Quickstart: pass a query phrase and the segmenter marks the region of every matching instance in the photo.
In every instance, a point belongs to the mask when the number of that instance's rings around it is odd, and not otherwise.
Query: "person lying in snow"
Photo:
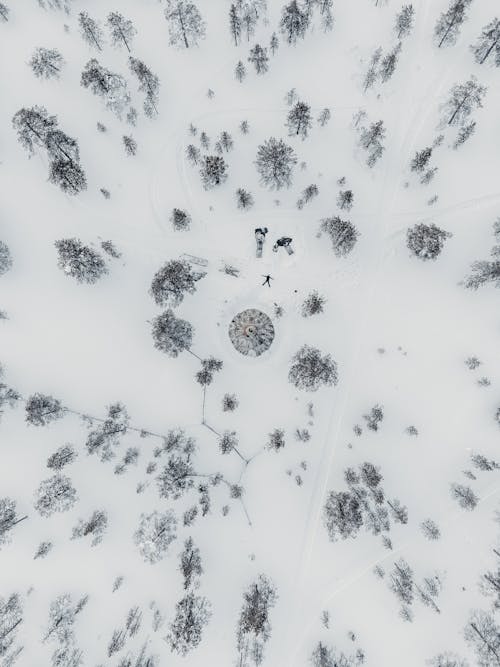
[[[292,238],[288,237],[280,237],[282,238],[278,239],[273,247],[273,252],[277,252],[279,247],[284,247],[288,254],[289,255],[293,254],[293,250],[291,246]]]

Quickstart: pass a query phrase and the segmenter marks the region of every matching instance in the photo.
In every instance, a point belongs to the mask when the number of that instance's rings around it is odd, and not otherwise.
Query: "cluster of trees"
[[[395,71],[402,48],[402,43],[400,40],[394,48],[389,51],[384,55],[383,51],[381,47],[377,48],[373,54],[370,61],[369,67],[364,77],[363,86],[365,92],[379,80],[385,83],[391,78]]]
[[[80,599],[75,601],[69,593],[65,593],[54,599],[50,605],[48,622],[46,631],[44,637],[44,641],[56,642],[57,646],[52,657],[52,663],[54,666],[65,665],[72,667],[77,667],[82,664],[82,651],[77,647],[74,628],[78,616],[86,607],[88,600],[88,596],[85,596]]]
[[[361,464],[357,472],[354,468],[347,468],[344,473],[344,478],[349,490],[337,492],[332,490],[329,494],[323,510],[324,523],[331,541],[342,539],[355,538],[364,524],[365,529],[375,535],[389,532],[391,527],[391,517],[397,523],[406,524],[408,520],[407,508],[397,499],[389,500],[380,484],[383,478],[378,468],[369,462]],[[391,540],[383,534],[384,547],[392,548]]]
[[[166,638],[172,650],[184,656],[194,649],[201,643],[203,632],[211,617],[211,605],[207,598],[195,593],[200,584],[200,578],[203,572],[200,553],[190,536],[184,543],[184,548],[180,556],[180,568],[183,578],[184,597],[176,604],[176,614],[170,626],[170,630]]]
[[[180,260],[171,260],[156,272],[151,284],[150,293],[157,305],[170,307],[152,321],[152,334],[155,347],[172,357],[177,357],[181,351],[190,349],[193,336],[193,328],[190,323],[175,316],[172,308],[177,306],[183,301],[185,294],[193,294],[196,290],[196,283],[207,274],[194,271],[188,261]]]
[[[106,22],[110,34],[111,42],[113,46],[121,47],[125,46],[129,54],[131,50],[132,41],[137,32],[131,20],[126,18],[118,12],[111,12],[108,16]],[[105,40],[104,33],[98,21],[93,18],[85,11],[79,13],[78,20],[81,35],[85,42],[92,48],[102,51]]]
[[[313,667],[356,667],[364,663],[364,652],[360,649],[358,649],[355,655],[348,655],[327,645],[320,641],[317,644],[311,654],[310,661]]]
[[[270,612],[277,600],[277,591],[272,581],[265,574],[260,574],[255,581],[243,592],[243,602],[236,633],[239,667],[248,667],[252,664],[256,666],[262,664],[265,646],[271,635]]]
[[[267,4],[266,0],[237,0],[231,4],[229,11],[229,31],[232,39],[237,47],[240,44],[243,36],[249,41],[254,34],[260,18],[263,16],[267,8]]]
[[[393,567],[389,574],[387,581],[388,586],[401,604],[400,615],[404,621],[411,622],[414,616],[412,606],[416,599],[420,601],[424,606],[428,607],[438,614],[442,611],[437,604],[437,600],[442,590],[442,582],[438,574],[429,575],[424,577],[420,583],[416,579],[414,571],[407,561],[403,558],[400,558],[393,563]],[[376,570],[377,575],[381,578],[385,578],[385,571],[379,566]]]
[[[44,107],[35,106],[30,108],[22,108],[14,115],[12,122],[20,143],[28,152],[31,157],[34,153],[36,148],[41,148],[45,150],[50,160],[49,173],[49,180],[60,187],[63,192],[75,195],[86,189],[87,183],[85,174],[80,165],[79,147],[77,141],[70,137],[57,127],[57,116],[51,116]]]

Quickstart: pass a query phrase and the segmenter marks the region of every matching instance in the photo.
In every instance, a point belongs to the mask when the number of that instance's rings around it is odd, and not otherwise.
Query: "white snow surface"
[[[264,77],[250,69],[242,85],[234,79],[234,67],[256,41],[266,45],[279,22],[282,3],[272,0],[252,42],[233,46],[227,27],[228,0],[198,0],[208,31],[200,47],[182,51],[170,45],[162,3],[152,0],[74,0],[71,13],[41,10],[34,0],[12,0],[10,22],[0,24],[0,239],[10,247],[14,267],[0,278],[0,307],[10,319],[0,321],[0,355],[5,381],[24,397],[36,392],[54,395],[74,411],[103,418],[110,403],[124,402],[134,427],[161,434],[180,427],[197,440],[196,468],[202,473],[220,473],[244,487],[243,503],[230,499],[224,485],[212,489],[212,512],[183,528],[182,514],[197,498],[163,501],[145,468],[160,440],[129,430],[113,463],[103,463],[85,452],[86,427],[75,414],[40,429],[25,424],[23,404],[4,412],[0,425],[0,497],[11,497],[27,517],[0,552],[0,596],[20,592],[26,609],[17,641],[24,646],[16,665],[49,665],[55,645],[43,641],[50,602],[61,593],[90,597],[74,628],[85,666],[113,665],[146,642],[162,666],[237,665],[235,632],[244,588],[263,572],[275,582],[279,598],[270,613],[271,633],[262,664],[272,667],[305,667],[318,640],[351,654],[361,646],[369,667],[420,667],[436,654],[450,649],[477,664],[462,634],[470,610],[491,605],[477,587],[481,573],[494,566],[493,547],[498,544],[498,470],[464,478],[473,451],[498,458],[500,431],[493,417],[500,404],[500,311],[494,286],[470,292],[461,284],[476,259],[486,259],[493,243],[492,225],[500,210],[499,92],[496,68],[476,65],[468,48],[497,9],[495,0],[476,0],[456,45],[439,51],[431,40],[436,17],[449,4],[440,0],[415,0],[416,21],[392,80],[364,93],[361,81],[374,48],[394,46],[393,21],[401,3],[391,0],[379,8],[370,0],[335,0],[333,32],[323,33],[318,24],[294,47],[282,42]],[[173,360],[153,348],[150,322],[160,311],[147,291],[157,268],[185,252],[208,260],[207,275],[175,311],[194,326],[193,352],[225,362],[206,394],[206,421],[218,431],[236,430],[247,466],[234,454],[222,456],[217,438],[202,422],[202,390],[194,379],[200,363],[186,351]],[[391,528],[392,552],[363,528],[357,538],[330,543],[321,514],[328,491],[345,489],[344,470],[366,461],[381,467],[386,493],[408,507],[409,523]],[[57,115],[60,128],[78,140],[89,189],[74,198],[47,182],[47,158],[41,153],[29,158],[18,142],[10,120],[19,108],[36,104]],[[411,157],[438,135],[439,110],[453,84],[472,74],[489,87],[483,108],[476,111],[477,132],[460,150],[451,150],[454,134],[448,130],[435,158],[440,170],[430,185],[422,187],[408,169]],[[182,658],[163,641],[183,591],[177,557],[190,534],[200,549],[204,568],[199,591],[212,602],[212,615],[199,647]],[[109,11],[118,10],[136,24],[133,52],[161,78],[159,116],[149,120],[142,112],[142,96],[129,72],[126,52],[105,44],[102,54],[91,50],[78,34],[77,15],[82,9],[103,23]],[[388,571],[400,556],[409,561],[418,579],[439,572],[443,579],[439,614],[415,601],[413,623],[400,619],[397,599],[372,570],[378,564]],[[123,256],[108,261],[110,272],[95,285],[79,285],[57,267],[56,239],[76,237],[99,250],[100,241],[111,239]],[[78,460],[62,472],[72,478],[80,500],[69,512],[40,518],[33,505],[36,488],[52,472],[45,467],[48,456],[66,442],[78,449]],[[224,129],[232,134],[236,147],[226,156],[230,177],[218,189],[204,191],[197,171],[184,160],[191,123],[214,139]],[[139,117],[136,128],[118,119],[80,84],[81,69],[91,57],[126,76]],[[287,380],[291,357],[305,342],[333,356],[339,367],[339,385],[312,393],[296,390]],[[277,335],[269,351],[255,360],[234,351],[226,331],[231,318],[245,308],[258,308],[271,315]],[[178,534],[165,559],[154,565],[144,562],[132,540],[141,514],[169,508],[179,516]],[[254,163],[258,145],[271,136],[283,137],[299,156],[291,188],[274,193],[260,185]],[[357,146],[351,116],[360,108],[387,126],[386,153],[372,170]],[[333,119],[323,128],[315,123],[307,140],[287,136],[285,95],[292,87],[317,113],[330,106]],[[436,263],[408,256],[406,228],[429,220],[453,234]],[[353,253],[336,259],[325,236],[317,237],[320,219],[338,214],[351,220],[361,233]],[[37,45],[60,49],[67,63],[59,80],[36,80],[27,63]],[[96,509],[106,509],[110,523],[101,545],[70,539],[73,525]],[[120,653],[108,658],[107,644],[134,604],[144,612],[142,628]],[[473,513],[462,510],[449,494],[452,481],[470,485],[481,500]],[[301,302],[314,289],[326,297],[325,313],[303,319]],[[338,179],[344,175],[356,201],[350,213],[337,211]],[[173,231],[169,218],[173,206],[188,210],[194,220],[188,232]],[[119,477],[113,467],[132,445],[140,449],[138,464]],[[366,430],[362,417],[377,403],[386,415],[377,433]],[[239,186],[253,192],[256,204],[249,212],[236,209],[234,193]],[[423,537],[419,524],[430,516],[441,527],[442,539],[432,543]],[[274,239],[285,234],[294,238],[295,255],[270,252]],[[264,448],[270,431],[285,429],[286,446],[278,453]],[[254,227],[269,227],[263,260],[255,259]],[[299,211],[295,205],[304,187],[316,182],[320,195]],[[236,393],[240,405],[233,414],[221,411],[223,394]],[[136,157],[125,156],[123,134],[132,134],[139,145]],[[55,542],[47,558],[32,560],[40,541]],[[152,628],[152,600],[166,621],[156,633]],[[220,271],[225,261],[241,270],[238,279]],[[296,428],[310,428],[310,442],[296,441]],[[471,372],[463,362],[476,354],[483,364]],[[251,132],[242,136],[237,127],[246,118]],[[328,630],[320,621],[324,609],[332,616]],[[275,302],[286,310],[282,318],[273,317]],[[122,588],[112,593],[113,580],[123,575]],[[261,284],[266,273],[274,276],[271,289]],[[98,120],[109,128],[103,135],[95,130]],[[419,430],[415,438],[404,432],[412,424]],[[364,427],[360,438],[353,433],[355,423]],[[492,385],[476,385],[484,374]]]

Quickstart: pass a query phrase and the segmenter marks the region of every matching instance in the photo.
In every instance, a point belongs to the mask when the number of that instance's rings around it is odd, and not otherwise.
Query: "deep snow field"
[[[10,250],[13,266],[0,277],[0,382],[19,393],[17,399],[0,407],[0,499],[15,500],[18,524],[0,515],[0,665],[1,666],[223,667],[261,664],[271,667],[403,667],[500,666],[499,576],[500,404],[500,306],[494,281],[475,290],[464,287],[474,261],[491,259],[495,221],[500,215],[500,89],[494,59],[478,65],[469,47],[499,12],[496,0],[472,0],[455,43],[438,48],[433,28],[451,0],[414,0],[414,28],[405,38],[394,74],[365,91],[363,81],[375,48],[395,48],[394,21],[403,4],[397,0],[333,0],[333,30],[323,32],[317,6],[305,36],[290,46],[279,29],[284,0],[267,0],[252,37],[236,46],[227,26],[231,0],[196,0],[206,25],[206,38],[191,48],[170,45],[165,0],[71,0],[69,10],[38,6],[37,0],[8,0],[10,15],[0,26],[0,239]],[[150,327],[163,310],[149,292],[153,276],[165,262],[189,255],[203,259],[205,276],[173,311],[193,326],[192,347],[174,358],[154,348]],[[18,110],[38,105],[57,117],[60,129],[78,141],[87,188],[72,196],[47,180],[49,157],[37,146],[32,157],[19,143],[11,120]],[[349,491],[344,472],[367,462],[379,468],[391,529],[361,528],[331,541],[325,526],[325,508],[330,492]],[[186,595],[178,559],[189,536],[199,550],[204,571],[190,590],[210,607],[197,639],[187,620],[185,656],[170,643],[177,603]],[[178,428],[196,441],[194,485],[175,496],[159,497],[157,479],[167,461],[162,438]],[[138,118],[134,126],[105,107],[104,101],[80,84],[81,71],[91,58],[125,77]],[[261,574],[276,588],[276,603],[262,609],[262,656],[242,652],[236,640],[244,593]],[[142,60],[159,79],[158,114],[144,115],[143,95],[129,69],[127,49],[112,46],[105,19],[116,10],[135,24],[131,55]],[[227,330],[234,315],[247,308],[258,308],[271,316],[276,336],[269,350],[258,358],[244,357],[233,348]],[[474,76],[487,89],[481,108],[474,108],[475,134],[454,151],[459,126],[438,127],[452,87]],[[54,475],[46,459],[69,443],[78,456],[61,470],[76,490],[77,502],[46,517],[36,509],[39,485]],[[214,144],[222,130],[231,134],[235,146],[224,155],[228,177],[220,186],[204,189],[197,167],[186,160],[186,146],[199,142],[203,130]],[[293,355],[305,344],[332,356],[337,365],[338,383],[305,392],[287,379]],[[55,241],[77,237],[104,257],[109,271],[94,284],[79,283],[59,268]],[[291,186],[272,191],[260,182],[255,163],[258,147],[272,136],[285,141],[297,155]],[[142,516],[156,512],[176,516],[176,536],[156,563],[147,562],[134,538]],[[87,438],[119,401],[131,419],[115,441],[110,462],[88,453]],[[422,261],[407,248],[407,230],[419,223],[434,224],[451,234],[436,260]],[[366,125],[383,119],[386,133],[382,158],[369,168],[352,116],[364,109]],[[321,219],[336,216],[352,222],[360,233],[352,252],[337,257],[326,234],[318,235]],[[37,393],[57,398],[65,409],[61,418],[39,427],[26,422],[26,400]],[[28,62],[37,46],[59,50],[65,60],[59,78],[36,78]],[[313,122],[306,138],[288,134],[287,116],[297,99],[310,105]],[[101,542],[92,547],[90,535],[72,539],[74,527],[97,510],[107,513],[107,524]],[[280,43],[266,73],[258,76],[247,55],[256,42],[267,47],[274,31]],[[425,186],[410,168],[412,158],[444,134],[431,156],[436,176]],[[83,10],[100,24],[105,38],[101,51],[82,40],[77,17]],[[202,360],[214,357],[224,363],[205,390],[195,379]],[[88,595],[81,612],[50,615],[51,604],[68,593],[74,605]],[[325,298],[324,312],[303,318],[302,303],[315,290]],[[170,218],[173,207],[188,211],[193,220],[188,231],[174,230]],[[414,578],[399,597],[393,573],[406,562]],[[453,483],[469,488],[474,507],[463,508],[451,492]],[[255,258],[254,228],[269,227],[262,259]],[[238,452],[221,453],[220,433],[237,432]],[[236,189],[251,191],[256,204],[246,211],[236,208]],[[338,209],[337,194],[348,187],[355,194],[352,211]],[[270,250],[280,236],[292,236],[294,255]],[[296,202],[309,184],[316,184],[320,193],[300,210]],[[285,445],[275,451],[266,446],[274,429],[283,429]],[[395,520],[386,502],[398,499],[408,512],[402,521]],[[439,527],[440,539],[427,539],[420,524],[429,518]],[[488,615],[489,637],[478,641],[476,618]],[[240,405],[232,412],[221,409],[224,394],[235,394]],[[125,153],[122,135],[134,136],[137,154]],[[142,621],[132,631],[126,617],[136,606]],[[111,239],[121,257],[109,257],[100,246]],[[117,474],[116,467],[132,447],[135,459]],[[378,405],[384,418],[374,425],[365,418]],[[240,59],[248,73],[241,84],[233,73]],[[316,120],[322,109],[331,109],[331,120],[322,127]],[[54,545],[44,557],[33,558],[43,541]],[[127,639],[109,651],[116,629]],[[184,513],[196,505],[198,514],[188,526]],[[16,612],[8,611],[8,599],[18,593]],[[474,356],[482,363],[471,370],[465,361]],[[297,439],[297,429],[310,431],[308,441]],[[425,580],[437,582],[425,598]],[[238,269],[237,277],[224,272],[226,264]],[[208,491],[211,508],[202,512]],[[271,289],[261,284],[271,274]]]

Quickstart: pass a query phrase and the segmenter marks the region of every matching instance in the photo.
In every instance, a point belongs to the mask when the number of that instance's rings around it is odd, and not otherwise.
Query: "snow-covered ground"
[[[499,472],[472,469],[470,454],[499,458],[500,312],[494,284],[473,292],[462,285],[474,261],[488,258],[500,205],[500,154],[498,69],[475,63],[469,46],[497,11],[495,0],[473,1],[456,44],[439,50],[432,41],[434,26],[449,0],[415,0],[415,28],[404,41],[396,72],[364,93],[362,80],[375,47],[393,48],[397,1],[335,0],[333,30],[324,34],[316,18],[304,39],[289,47],[278,31],[283,2],[272,0],[250,43],[233,44],[228,29],[229,0],[198,0],[208,31],[197,49],[170,47],[163,3],[152,0],[72,0],[70,13],[38,7],[35,0],[11,0],[9,22],[0,24],[0,239],[10,247],[14,265],[0,279],[0,353],[4,381],[25,399],[36,392],[57,397],[71,413],[43,428],[26,424],[23,400],[4,410],[0,424],[0,497],[15,499],[19,516],[26,516],[0,551],[0,597],[20,593],[24,613],[16,634],[19,666],[49,665],[57,644],[45,640],[50,603],[64,593],[90,599],[75,621],[75,639],[84,666],[116,665],[146,644],[159,665],[240,665],[235,636],[244,590],[261,572],[274,582],[279,598],[270,612],[271,633],[262,664],[277,667],[306,666],[318,641],[352,656],[361,647],[369,667],[419,667],[438,654],[453,650],[473,666],[482,664],[463,635],[471,610],[492,608],[477,584],[485,571],[497,569]],[[195,381],[200,361],[186,351],[172,359],[153,347],[150,322],[162,311],[148,293],[154,273],[167,261],[186,254],[206,259],[206,275],[175,311],[194,326],[193,353],[224,361],[206,392],[203,423],[203,389]],[[408,507],[408,522],[391,528],[392,549],[363,528],[357,537],[331,542],[324,525],[323,510],[329,492],[347,490],[343,471],[369,461],[381,469],[385,494]],[[145,471],[164,435],[179,427],[196,440],[195,469],[202,476],[217,473],[244,488],[242,499],[231,498],[225,483],[211,488],[211,512],[184,527],[182,514],[197,502],[196,487],[178,500],[159,498],[154,474]],[[42,105],[77,142],[89,186],[76,197],[66,195],[47,181],[48,159],[40,150],[29,160],[11,124],[19,108]],[[451,148],[457,131],[448,129],[432,160],[440,168],[430,185],[421,185],[408,166],[416,151],[432,145],[450,88],[474,75],[488,88],[474,134],[457,152]],[[183,590],[178,557],[189,535],[200,549],[204,571],[198,593],[210,600],[212,613],[200,644],[185,656],[171,651],[166,638]],[[128,53],[106,43],[100,53],[79,36],[78,13],[85,10],[103,25],[110,11],[119,11],[137,27],[132,50],[160,79],[159,113],[149,120],[142,112],[142,96],[127,66]],[[55,240],[76,237],[100,252],[100,241],[112,240],[122,257],[106,259],[110,272],[94,285],[78,284],[58,268]],[[139,116],[135,127],[118,118],[80,84],[81,71],[91,57],[126,77]],[[79,457],[61,472],[71,478],[80,500],[68,511],[43,518],[34,507],[36,490],[51,474],[46,459],[66,442],[74,445]],[[248,360],[233,349],[226,330],[235,313],[256,307],[271,315],[277,335],[268,353]],[[197,169],[186,160],[186,149],[204,130],[213,142],[224,129],[232,135],[235,149],[227,153],[228,180],[217,189],[204,190]],[[104,463],[85,451],[88,428],[76,413],[103,420],[108,406],[119,401],[127,407],[131,428],[122,436],[115,461]],[[339,384],[310,393],[296,389],[287,379],[292,356],[305,343],[332,355],[338,365]],[[400,618],[400,603],[388,587],[390,572],[400,557],[408,561],[418,581],[440,574],[439,613],[414,598],[412,623]],[[291,188],[270,192],[260,184],[254,162],[259,144],[274,135],[292,145],[298,158]],[[133,540],[141,515],[172,509],[178,518],[177,537],[160,563],[145,562]],[[406,229],[424,221],[452,233],[436,261],[420,262],[406,247]],[[314,119],[327,106],[333,117],[323,128],[315,121],[306,140],[288,136],[286,93],[292,89],[311,106]],[[385,121],[385,153],[371,170],[358,144],[352,116],[362,108],[371,122]],[[321,219],[337,215],[352,221],[360,232],[357,244],[348,256],[336,258],[325,235],[317,237]],[[250,64],[243,84],[234,79],[234,67],[256,42],[267,45],[274,30],[281,40],[267,73],[258,77]],[[66,63],[59,80],[37,80],[27,62],[37,46],[59,49]],[[107,512],[109,525],[101,543],[92,548],[88,538],[71,540],[73,526],[97,509]],[[135,605],[143,612],[142,626],[121,651],[108,656],[108,644]],[[452,482],[470,486],[480,501],[472,512],[462,509],[449,492]],[[304,319],[300,306],[313,289],[326,298],[324,313]],[[240,453],[222,454],[213,430],[238,432]],[[342,176],[356,197],[352,211],[338,211],[336,201]],[[174,206],[193,216],[189,232],[175,231],[169,219]],[[113,470],[130,446],[139,448],[139,460],[119,476]],[[242,187],[254,194],[255,204],[248,212],[236,209],[235,190]],[[263,260],[255,259],[254,227],[269,227]],[[284,429],[286,446],[277,453],[266,448],[269,432]],[[422,534],[421,523],[430,517],[441,528],[441,539],[431,542]],[[300,210],[295,205],[305,187],[315,182],[320,194]],[[294,255],[270,251],[279,236],[293,237]],[[375,433],[363,419],[378,404],[385,416]],[[233,413],[221,410],[224,393],[236,393],[240,405]],[[121,136],[131,134],[139,144],[136,156],[126,156]],[[43,541],[55,544],[46,558],[32,558]],[[295,431],[307,427],[312,437],[305,443],[296,439]],[[475,355],[483,362],[473,371],[464,362]],[[239,269],[238,278],[221,271],[226,263]],[[164,623],[153,626],[154,608],[159,609]],[[261,282],[268,273],[274,278],[270,289]],[[239,132],[242,120],[248,120],[249,134]],[[113,593],[113,582],[121,575],[124,583]],[[386,576],[373,575],[377,564]],[[276,318],[275,303],[285,310]]]

